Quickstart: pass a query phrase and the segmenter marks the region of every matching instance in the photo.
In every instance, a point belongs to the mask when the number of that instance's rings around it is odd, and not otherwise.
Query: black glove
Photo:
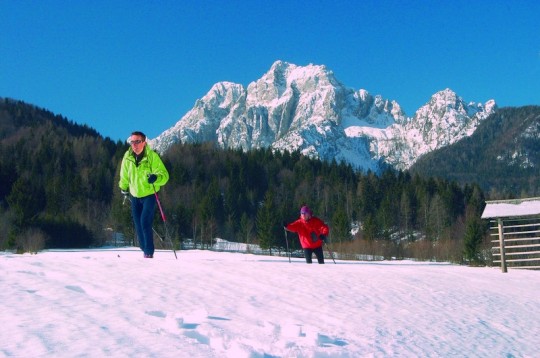
[[[315,232],[311,232],[310,236],[311,236],[313,242],[317,242],[318,240],[318,238]]]
[[[321,234],[320,236],[319,234],[320,239],[325,243],[327,242],[327,238],[326,236]]]
[[[149,184],[153,184],[157,179],[157,175],[155,174],[149,174],[148,177],[148,182]]]
[[[282,221],[282,225],[285,230],[288,230],[287,227],[288,224],[284,221],[283,223]]]

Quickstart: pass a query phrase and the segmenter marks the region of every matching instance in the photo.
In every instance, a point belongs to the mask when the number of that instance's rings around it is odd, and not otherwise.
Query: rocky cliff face
[[[496,110],[495,101],[489,101],[484,104],[466,103],[449,89],[434,94],[429,102],[418,110],[412,118],[407,117],[397,102],[388,100],[379,95],[373,96],[363,89],[356,91],[341,84],[325,66],[310,65],[301,67],[277,60],[266,74],[245,89],[242,85],[226,82],[216,83],[205,96],[196,102],[194,107],[172,127],[149,143],[162,153],[171,145],[178,142],[215,142],[224,148],[241,148],[245,150],[268,147],[278,150],[299,151],[306,155],[324,160],[344,161],[361,170],[379,171],[382,162],[402,169],[408,168],[421,155],[442,146],[451,144],[463,137],[471,134],[481,121]]]
[[[491,100],[482,105],[472,102],[467,104],[450,89],[446,89],[433,95],[429,102],[416,111],[415,115],[402,123],[392,125],[385,130],[386,137],[379,139],[377,155],[389,163],[400,169],[408,168],[422,155],[434,150],[454,143],[466,136],[470,136],[481,122],[497,109],[495,101]]]

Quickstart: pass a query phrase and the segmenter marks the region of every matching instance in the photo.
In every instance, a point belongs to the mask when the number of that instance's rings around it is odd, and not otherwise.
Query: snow
[[[0,357],[253,357],[447,357],[451,356],[486,357],[538,357],[538,337],[540,333],[540,276],[539,271],[513,270],[502,274],[498,268],[474,268],[447,264],[405,261],[364,262],[327,260],[325,265],[306,265],[303,259],[282,257],[192,250],[179,252],[177,261],[171,251],[157,251],[154,259],[145,259],[137,248],[47,251],[32,255],[19,255],[6,252],[0,253],[0,307],[2,322],[0,333]]]
[[[349,125],[348,123],[344,123],[343,128],[344,126],[344,132],[347,137],[351,138],[355,138],[365,136],[372,137],[378,139],[387,139],[387,133],[386,129],[381,129],[374,127],[365,126],[359,125]]]
[[[509,200],[491,201],[487,202],[481,217],[482,219],[491,218],[496,218],[526,216],[540,215],[540,198],[530,198],[526,199]]]

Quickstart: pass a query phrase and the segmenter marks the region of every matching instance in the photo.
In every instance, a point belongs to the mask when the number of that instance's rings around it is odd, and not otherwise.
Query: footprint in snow
[[[349,344],[344,340],[337,338],[333,338],[325,335],[319,334],[318,335],[317,342],[320,347],[341,346],[345,346]]]
[[[65,286],[65,288],[76,292],[82,293],[86,293],[86,291],[80,287],[79,286],[67,285],[69,286]]]
[[[161,311],[145,311],[146,314],[152,316],[160,318],[165,318],[167,316],[166,313],[165,313]]]

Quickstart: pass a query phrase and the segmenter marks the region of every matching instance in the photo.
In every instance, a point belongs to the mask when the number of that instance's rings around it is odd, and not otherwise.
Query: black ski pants
[[[304,253],[306,261],[306,263],[311,264],[312,262],[312,255],[314,252],[316,256],[319,264],[324,264],[324,255],[322,246],[314,249],[306,248],[304,248]]]

